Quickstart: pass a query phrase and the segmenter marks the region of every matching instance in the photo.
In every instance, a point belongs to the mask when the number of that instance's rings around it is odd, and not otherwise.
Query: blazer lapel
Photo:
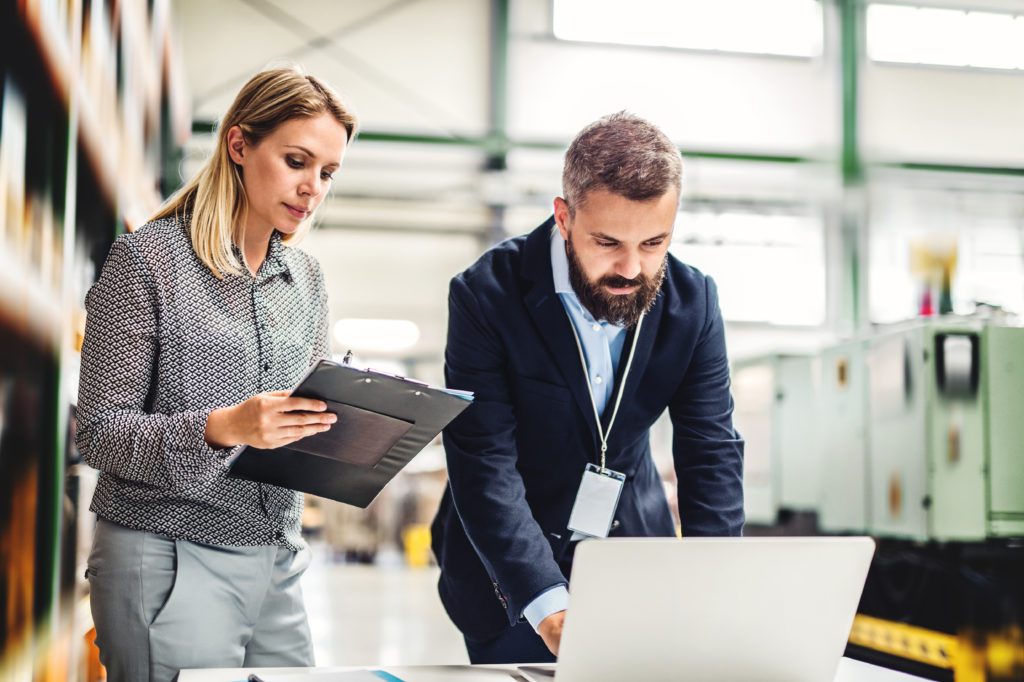
[[[522,274],[534,283],[524,298],[524,303],[541,339],[551,354],[591,432],[595,447],[597,441],[595,417],[587,380],[579,359],[579,355],[568,315],[554,289],[550,258],[550,230],[554,223],[552,218],[528,236],[524,249]]]

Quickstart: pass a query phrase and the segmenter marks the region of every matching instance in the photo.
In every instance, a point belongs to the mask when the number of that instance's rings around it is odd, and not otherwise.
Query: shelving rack
[[[82,607],[86,586],[76,567],[82,564],[92,526],[87,511],[91,472],[77,465],[72,433],[80,349],[85,320],[84,299],[116,234],[140,226],[179,181],[174,163],[191,130],[189,107],[170,25],[170,0],[22,0],[0,3],[0,680],[79,680],[88,677],[83,635],[88,628],[88,609]]]

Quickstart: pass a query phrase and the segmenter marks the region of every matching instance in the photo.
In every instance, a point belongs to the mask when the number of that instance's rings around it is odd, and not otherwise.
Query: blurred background
[[[116,234],[137,228],[208,156],[219,119],[244,81],[266,65],[292,61],[330,82],[360,114],[362,129],[303,247],[321,260],[329,286],[334,354],[353,350],[358,364],[442,384],[448,280],[496,242],[528,231],[546,219],[560,187],[562,152],[577,130],[602,115],[625,108],[657,123],[679,146],[684,159],[683,197],[671,251],[716,278],[727,328],[738,427],[746,439],[747,535],[872,534],[880,543],[846,654],[941,680],[1024,680],[1024,328],[1024,31],[1024,0],[929,0],[924,4],[852,0],[1,0],[0,21],[0,680],[100,680],[83,570],[95,519],[87,510],[97,473],[80,463],[72,437],[86,294]],[[428,526],[445,485],[444,452],[435,442],[366,511],[308,497],[304,524],[317,556],[304,584],[320,665],[466,662],[461,640],[437,600]],[[674,497],[670,427],[663,420],[651,433],[655,458]]]

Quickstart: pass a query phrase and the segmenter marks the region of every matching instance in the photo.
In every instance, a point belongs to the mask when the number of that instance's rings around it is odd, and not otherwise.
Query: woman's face
[[[294,233],[319,205],[330,187],[334,173],[338,171],[346,148],[347,136],[345,128],[327,113],[313,117],[292,119],[282,124],[255,146],[244,141],[241,129],[235,126],[228,133],[229,152],[233,161],[241,166],[244,188],[249,206],[245,228],[248,235],[269,234],[275,229],[286,235]]]

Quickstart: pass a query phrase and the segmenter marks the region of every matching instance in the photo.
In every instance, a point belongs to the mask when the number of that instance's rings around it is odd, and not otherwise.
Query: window
[[[952,259],[951,301],[954,314],[972,314],[981,303],[1002,307],[1011,313],[1024,314],[1024,200],[1018,192],[950,188],[923,189],[891,188],[873,190],[869,239],[869,281],[870,320],[875,323],[891,323],[916,317],[923,308],[926,296],[933,310],[937,311],[942,290],[942,276],[938,261]]]
[[[683,212],[678,216],[671,252],[682,261],[697,268],[714,279],[719,291],[719,299],[724,318],[729,321],[758,322],[785,325],[822,325],[826,319],[826,281],[823,219],[817,214],[764,214],[730,211],[693,210]]]
[[[1024,17],[1010,14],[907,6],[872,3],[867,9],[867,48],[869,57],[874,61],[1012,70],[1024,68]]]
[[[821,4],[815,0],[630,0],[626,10],[621,0],[553,0],[555,37],[565,40],[731,52],[809,57],[821,55],[823,24]]]

